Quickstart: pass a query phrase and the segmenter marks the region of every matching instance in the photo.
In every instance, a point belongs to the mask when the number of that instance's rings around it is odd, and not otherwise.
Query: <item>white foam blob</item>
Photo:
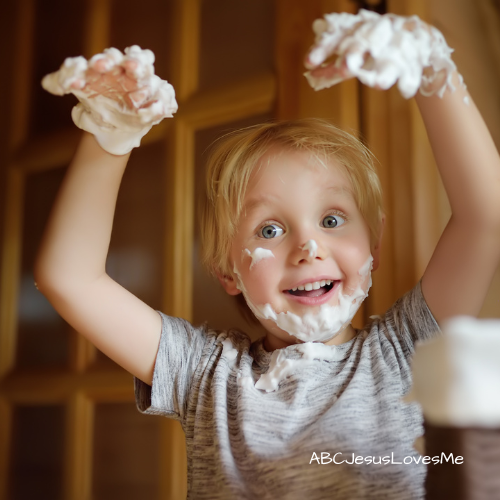
[[[335,64],[340,67],[344,61],[350,73],[368,86],[388,89],[397,82],[401,94],[406,98],[413,97],[418,90],[425,95],[438,94],[441,98],[447,88],[455,90],[451,80],[456,67],[451,58],[452,49],[448,46],[441,32],[435,28],[426,24],[416,16],[403,17],[392,14],[380,15],[374,12],[361,9],[357,15],[345,13],[334,13],[325,15],[323,19],[316,20],[313,25],[316,36],[315,44],[308,57],[313,65],[320,65],[332,56],[339,56]],[[307,72],[306,76],[311,86],[316,90],[331,87],[349,76],[316,77]]]
[[[258,247],[252,252],[249,251],[251,250],[245,249],[244,252],[245,254],[251,257],[252,261],[250,265],[251,270],[253,266],[259,262],[264,259],[270,258],[274,258],[274,253],[270,250]]]
[[[278,349],[273,352],[268,371],[259,378],[254,387],[270,392],[276,390],[281,380],[289,376],[299,367],[311,362],[316,359],[323,360],[334,360],[339,355],[334,346],[327,346],[321,343],[330,340],[343,331],[349,324],[365,298],[371,285],[371,271],[373,263],[373,258],[371,254],[358,271],[360,278],[357,288],[350,294],[343,294],[342,282],[339,288],[338,295],[339,302],[337,306],[321,305],[318,313],[307,313],[302,316],[289,312],[276,313],[270,304],[259,306],[253,304],[242,281],[240,274],[235,264],[233,270],[236,276],[237,286],[243,294],[249,307],[258,318],[273,320],[277,326],[289,334],[305,342],[295,347],[302,352],[302,360],[287,360],[282,350]],[[370,275],[367,290],[363,290],[362,285]],[[253,385],[253,381],[246,380],[245,384]],[[238,379],[239,386],[243,384],[242,380]]]
[[[500,424],[500,331],[500,319],[477,319],[472,317],[462,316],[453,318],[445,322],[442,329],[443,335],[426,342],[417,344],[412,363],[413,383],[411,393],[405,397],[406,402],[419,401],[427,420],[436,425],[500,427]]]
[[[340,283],[338,293],[338,305],[333,306],[326,304],[321,305],[318,312],[311,312],[300,316],[291,312],[284,312],[276,313],[271,304],[257,305],[253,304],[245,288],[235,264],[233,271],[237,278],[237,287],[243,294],[251,310],[258,318],[274,321],[278,327],[297,339],[307,342],[327,342],[343,331],[350,322],[363,301],[367,297],[371,282],[371,277],[366,291],[361,287],[371,272],[374,257],[370,256],[358,272],[360,278],[357,288],[350,293],[344,293],[343,283]]]
[[[234,347],[230,338],[226,338],[222,343],[223,348],[222,355],[224,357],[233,364],[238,355],[238,350]]]
[[[139,146],[142,138],[153,126],[167,117],[172,117],[178,108],[173,87],[153,73],[155,56],[151,51],[135,45],[125,49],[125,54],[114,48],[105,49],[104,53],[95,55],[88,61],[82,57],[67,58],[58,71],[45,76],[42,81],[42,85],[45,90],[56,95],[73,94],[81,101],[72,109],[72,119],[78,127],[93,134],[103,149],[113,154],[122,155]],[[128,61],[133,61],[137,64],[132,76],[137,80],[138,91],[130,94],[133,107],[102,95],[94,94],[85,89],[87,71],[98,61],[104,62],[106,71],[110,71],[115,67],[120,66],[124,68]]]
[[[306,242],[301,248],[303,251],[307,251],[308,252],[309,258],[314,258],[317,256],[317,252],[318,246],[314,239],[313,241],[312,239]]]
[[[239,372],[237,375],[237,383],[240,387],[247,388],[254,388],[255,384],[253,378],[250,376],[244,376]]]
[[[286,359],[284,352],[281,348],[273,351],[267,373],[261,375],[259,379],[255,384],[255,388],[269,392],[275,391],[278,387],[280,382],[300,369],[315,362],[322,361],[333,361],[341,359],[342,355],[336,348],[336,346],[327,346],[321,343],[315,343],[310,342],[296,345],[295,349],[301,353],[302,357],[296,360]]]

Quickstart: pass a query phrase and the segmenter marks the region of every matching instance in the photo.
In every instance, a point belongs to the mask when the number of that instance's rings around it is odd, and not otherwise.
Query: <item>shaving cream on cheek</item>
[[[237,279],[237,287],[243,294],[250,308],[257,318],[273,321],[279,328],[294,337],[305,342],[326,342],[342,332],[352,319],[363,301],[368,296],[368,291],[371,286],[371,272],[373,260],[371,254],[358,272],[359,280],[356,288],[350,292],[344,291],[343,283],[339,284],[338,297],[338,304],[334,306],[323,304],[316,313],[307,313],[301,316],[291,312],[284,312],[276,313],[271,304],[257,305],[253,304],[245,288],[240,275],[235,265],[233,270]]]
[[[243,252],[247,255],[251,257],[252,261],[250,265],[250,269],[252,269],[254,265],[261,261],[261,260],[270,258],[274,258],[274,253],[270,250],[258,247],[252,252],[251,253],[249,249],[245,249]]]

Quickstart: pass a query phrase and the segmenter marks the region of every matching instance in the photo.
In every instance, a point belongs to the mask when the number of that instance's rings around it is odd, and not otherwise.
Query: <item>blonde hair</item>
[[[243,206],[246,190],[252,173],[262,157],[272,146],[279,145],[289,149],[309,152],[321,161],[332,157],[342,167],[351,183],[354,197],[358,207],[370,230],[372,248],[378,242],[383,214],[381,185],[375,169],[373,155],[357,138],[325,121],[317,119],[302,119],[260,124],[235,131],[224,136],[214,143],[208,162],[206,192],[201,215],[201,260],[211,273],[230,276],[231,272],[229,257],[232,240],[235,234]]]

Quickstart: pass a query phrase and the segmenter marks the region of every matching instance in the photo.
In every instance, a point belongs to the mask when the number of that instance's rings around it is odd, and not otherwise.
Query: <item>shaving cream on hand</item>
[[[142,138],[152,127],[167,117],[172,117],[178,108],[173,87],[166,81],[154,74],[154,64],[155,57],[152,51],[135,46],[125,49],[125,54],[114,48],[105,49],[104,53],[95,55],[88,61],[83,57],[67,58],[58,71],[45,76],[42,81],[43,88],[54,95],[74,94],[80,101],[72,110],[72,119],[78,127],[93,134],[102,148],[111,154],[122,155],[139,146]]]
[[[457,68],[451,58],[452,49],[448,46],[441,32],[435,28],[426,24],[416,16],[403,17],[392,14],[381,15],[373,12],[361,9],[357,15],[342,13],[328,14],[314,22],[313,28],[316,34],[315,44],[310,51],[306,64],[309,70],[320,68],[332,55],[338,59],[330,65],[325,65],[325,71],[307,72],[306,76],[311,86],[316,90],[327,88],[351,77],[356,77],[364,84],[382,89],[388,89],[396,83],[403,97],[409,98],[415,95],[418,90],[424,95],[438,94],[441,98],[447,88],[455,90],[452,81],[452,76]]]

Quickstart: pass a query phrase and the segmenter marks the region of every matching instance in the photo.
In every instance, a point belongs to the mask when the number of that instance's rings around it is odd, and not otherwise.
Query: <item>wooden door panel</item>
[[[161,472],[159,463],[161,442],[160,435],[161,431],[160,424],[162,418],[155,416],[145,417],[138,412],[134,403],[97,403],[94,409],[93,465],[92,480],[92,500],[108,500],[112,498],[118,498],[122,500],[142,500],[146,498],[155,500],[159,498],[159,485],[158,476]]]
[[[13,413],[12,445],[10,454],[9,487],[8,500],[31,500],[35,498],[59,500],[63,500],[63,470],[64,448],[64,435],[61,431],[64,427],[64,407],[60,405],[46,405],[41,406],[17,406]]]
[[[200,51],[199,66],[199,89],[202,90],[232,83],[254,75],[274,71],[274,43],[275,9],[273,1],[261,0],[203,0],[201,5]]]
[[[29,369],[59,366],[67,366],[69,354],[68,324],[59,316],[47,300],[37,290],[34,283],[33,266],[37,249],[40,243],[43,231],[46,224],[53,201],[62,181],[67,168],[62,167],[46,171],[29,173],[25,176],[24,183],[22,237],[22,247],[17,315],[18,328],[17,333],[16,368],[21,369]]]
[[[23,0],[23,5],[34,6],[32,44],[21,45],[23,66],[17,75],[30,75],[29,96],[18,92],[20,105],[28,108],[27,135],[22,117],[17,119],[13,146],[29,137],[12,155],[9,171],[16,168],[31,181],[35,169],[48,178],[69,160],[72,125],[68,114],[75,101],[71,96],[57,98],[40,91],[39,80],[45,73],[56,70],[66,56],[89,55],[111,45],[123,49],[133,43],[155,51],[157,73],[175,84],[180,106],[177,116],[154,129],[133,154],[120,190],[107,265],[107,273],[154,308],[200,323],[208,320],[212,327],[226,328],[236,324],[256,337],[261,333],[247,327],[217,283],[201,271],[196,255],[199,240],[195,204],[200,195],[206,146],[226,130],[268,120],[276,116],[276,89],[283,93],[279,101],[304,117],[319,109],[342,125],[356,128],[358,113],[357,86],[352,82],[320,95],[304,89],[301,58],[312,38],[309,20],[335,6],[353,8],[347,0],[302,2],[259,0],[145,0],[139,4],[130,0]],[[140,490],[150,498],[177,499],[186,496],[186,463],[182,429],[177,422],[138,414],[133,405],[132,378],[68,328],[71,363],[50,378],[38,370],[30,375],[17,368],[0,381],[1,408],[7,416],[19,396],[13,395],[13,386],[21,389],[23,402],[35,400],[47,406],[50,398],[58,400],[66,418],[56,438],[65,442],[66,465],[62,470],[65,495],[68,499],[109,498],[137,498]],[[19,244],[33,254],[33,235],[15,232]],[[295,33],[289,7],[292,2],[294,15],[304,15],[300,33]],[[25,350],[34,349],[33,338],[18,331],[18,341],[27,338]],[[58,493],[48,487],[37,498],[57,498]],[[9,419],[0,426],[0,435],[10,434]],[[48,191],[40,196],[50,204],[54,200],[54,193]],[[286,71],[275,69],[275,61],[285,61]],[[50,131],[52,138],[50,144],[38,139]],[[8,283],[1,290],[14,290],[18,283]],[[300,42],[290,53],[290,41],[299,38]],[[50,344],[52,332],[39,337]],[[37,220],[28,206],[25,217]],[[27,295],[30,307],[38,301]],[[32,188],[41,192],[41,180]],[[296,117],[282,111],[279,117]],[[55,415],[48,417],[56,423],[61,419]],[[10,452],[18,445],[14,437]],[[20,188],[18,198],[28,193]],[[0,481],[0,496],[6,482]],[[277,32],[283,34],[276,45]],[[279,3],[280,19],[275,13]],[[207,304],[207,296],[216,299]]]
[[[29,136],[35,137],[73,126],[71,119],[71,109],[77,101],[74,97],[67,96],[63,98],[54,96],[43,90],[40,83],[43,76],[58,69],[65,58],[83,55],[85,46],[84,37],[85,0],[73,0],[69,2],[65,0],[39,0],[35,2],[32,57],[31,84],[30,95],[24,97],[30,101]]]
[[[170,70],[172,53],[173,9],[172,0],[144,0],[140,2],[133,0],[111,0],[110,11],[109,46],[117,48],[122,51],[132,45],[138,45],[142,48],[152,50],[155,55],[155,72],[162,78],[170,81],[171,77]]]

